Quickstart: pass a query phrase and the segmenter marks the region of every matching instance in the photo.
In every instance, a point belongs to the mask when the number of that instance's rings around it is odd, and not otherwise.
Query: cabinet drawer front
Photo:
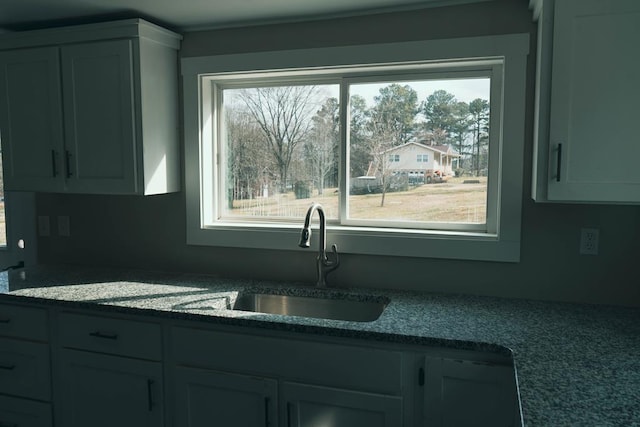
[[[402,354],[399,352],[355,345],[346,345],[299,339],[270,338],[259,336],[175,327],[172,331],[172,349],[175,360],[180,364],[205,367],[225,371],[277,377],[304,382],[386,394],[399,395],[402,391]]]
[[[50,400],[51,393],[49,351],[47,344],[29,342],[5,338],[0,338],[0,393],[43,400]]]
[[[153,360],[161,360],[162,346],[160,325],[151,323],[112,318],[85,315],[69,313],[61,313],[59,321],[60,330],[59,332],[61,345],[65,347],[91,351],[95,352],[125,356]]]
[[[0,426],[33,427],[52,427],[52,416],[51,405],[48,403],[38,402],[5,396],[0,396]]]
[[[0,336],[15,337],[43,341],[48,341],[47,322],[47,313],[45,309],[18,306],[6,304],[0,304]]]

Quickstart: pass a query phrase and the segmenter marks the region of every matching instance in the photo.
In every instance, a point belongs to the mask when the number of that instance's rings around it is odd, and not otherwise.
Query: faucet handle
[[[329,259],[329,254],[327,254],[327,266],[331,266],[332,270],[338,267],[340,262],[336,244],[332,244],[332,249],[331,258],[333,258],[333,260]]]

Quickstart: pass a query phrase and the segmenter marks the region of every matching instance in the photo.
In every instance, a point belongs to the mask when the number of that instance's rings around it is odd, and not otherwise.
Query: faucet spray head
[[[310,228],[304,227],[301,232],[301,236],[299,244],[300,247],[305,248],[309,248],[310,246],[311,228]]]

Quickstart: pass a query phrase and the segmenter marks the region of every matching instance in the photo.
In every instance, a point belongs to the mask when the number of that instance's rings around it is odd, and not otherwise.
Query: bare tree
[[[369,145],[373,161],[372,165],[375,169],[375,174],[380,180],[382,193],[380,207],[384,207],[386,193],[391,183],[392,170],[391,165],[393,159],[390,158],[389,150],[396,145],[398,138],[397,132],[394,129],[388,122],[375,120],[375,116],[369,124],[370,132]]]
[[[248,111],[237,108],[226,108],[226,145],[225,149],[227,162],[226,188],[229,208],[233,208],[233,200],[253,198],[259,195],[262,187],[263,171],[269,169],[272,163],[268,156],[268,152],[263,140],[264,135]]]
[[[323,190],[325,186],[325,180],[329,174],[336,171],[337,167],[337,160],[339,136],[339,106],[337,98],[328,98],[313,118],[313,126],[305,143],[304,149],[306,161],[311,165],[316,183],[318,194],[323,194]]]
[[[390,158],[389,150],[393,147],[404,143],[411,133],[412,127],[407,124],[413,122],[416,112],[417,94],[408,86],[390,85],[381,89],[379,96],[373,97],[376,104],[371,111],[369,126],[370,135],[369,142],[374,165],[376,169],[376,176],[380,178],[382,195],[380,207],[384,206],[386,192],[390,188],[392,172],[391,164],[394,159]]]
[[[290,165],[297,147],[307,135],[312,122],[311,118],[317,106],[316,101],[316,96],[319,92],[317,86],[280,86],[276,87],[269,87],[244,89],[239,92],[239,97],[243,101],[253,117],[260,127],[278,170],[280,181],[280,192],[286,191]]]

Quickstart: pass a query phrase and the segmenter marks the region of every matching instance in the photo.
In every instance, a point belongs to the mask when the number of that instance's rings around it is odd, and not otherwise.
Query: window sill
[[[337,243],[339,253],[346,253],[370,255],[471,260],[484,261],[519,262],[520,256],[520,243],[518,237],[511,240],[500,238],[495,234],[472,232],[417,230],[399,230],[375,228],[337,226],[327,226],[327,246]],[[296,226],[289,224],[252,224],[227,222],[195,230],[191,227],[187,236],[188,244],[212,246],[278,250],[305,250],[298,247],[302,225]],[[312,248],[316,248],[318,229],[312,226]]]

